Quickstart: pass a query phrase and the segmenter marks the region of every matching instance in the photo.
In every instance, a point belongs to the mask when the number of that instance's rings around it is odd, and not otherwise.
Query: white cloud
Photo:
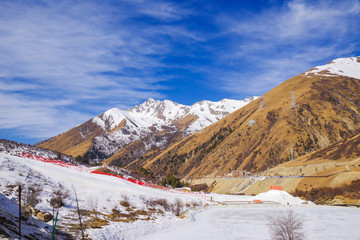
[[[219,62],[231,62],[234,66],[246,63],[250,70],[246,72],[238,72],[235,67],[226,73],[219,77],[222,81],[224,89],[231,92],[262,94],[289,78],[309,69],[320,63],[324,64],[337,57],[350,57],[358,46],[360,22],[357,13],[359,6],[359,1],[296,1],[288,1],[284,6],[276,8],[270,8],[262,12],[241,18],[231,18],[222,16],[219,20],[225,30],[223,34],[238,43],[219,55]]]
[[[18,135],[29,135],[34,138],[50,137],[60,133],[63,131],[68,130],[63,126],[74,126],[80,122],[89,119],[89,115],[82,113],[71,111],[61,111],[62,107],[71,104],[71,100],[63,100],[57,101],[47,100],[45,104],[43,100],[35,100],[32,98],[17,94],[5,94],[0,92],[0,126],[4,129],[18,129]],[[72,115],[77,117],[75,118],[70,116]]]
[[[322,38],[324,34],[337,35],[344,34],[349,28],[351,20],[351,16],[356,16],[357,9],[359,8],[359,1],[342,1],[338,2],[332,1],[320,1],[320,3],[314,3],[310,1],[299,1],[295,0],[289,2],[281,8],[271,8],[259,14],[251,15],[245,19],[230,19],[224,16],[222,21],[230,26],[229,31],[243,36],[247,38],[252,38],[272,41],[282,43],[291,40],[302,40]]]
[[[19,128],[31,137],[49,137],[71,127],[90,117],[90,113],[100,113],[108,108],[116,106],[129,107],[148,97],[159,98],[164,96],[157,91],[162,88],[156,83],[167,78],[155,78],[154,69],[163,66],[158,57],[170,51],[172,47],[163,41],[156,41],[157,35],[149,31],[143,26],[138,26],[129,20],[144,13],[161,18],[178,18],[179,14],[175,5],[160,2],[145,11],[142,5],[136,5],[133,1],[127,2],[118,2],[121,6],[115,9],[95,2],[51,1],[40,2],[16,1],[8,1],[0,4],[0,96],[1,100],[0,109],[0,124],[2,129]],[[161,11],[155,12],[157,6]]]
[[[191,14],[191,10],[190,12],[189,9],[182,8],[174,3],[158,1],[142,1],[140,5],[140,12],[142,13],[150,16],[156,18],[168,20],[177,20],[182,18],[187,15]]]
[[[351,45],[344,49],[340,50],[334,45],[330,46],[318,47],[310,47],[304,52],[299,51],[291,54],[258,59],[254,55],[252,61],[259,61],[258,65],[254,66],[255,69],[248,72],[241,72],[234,70],[230,70],[224,73],[220,72],[215,75],[215,78],[220,79],[222,88],[227,91],[233,93],[236,97],[240,97],[244,95],[261,95],[283,82],[283,81],[302,73],[316,66],[312,63],[319,61],[325,64],[330,60],[324,62],[323,59],[332,59],[332,56],[337,55],[347,56],[355,49],[355,45]]]
[[[196,81],[206,81],[203,76],[208,76],[214,86],[220,86],[228,93],[239,96],[261,94],[290,77],[302,72],[327,59],[350,56],[358,46],[360,23],[358,15],[360,8],[359,1],[287,1],[283,6],[266,9],[259,13],[239,14],[235,17],[211,15],[211,11],[198,12],[190,8],[195,4],[164,1],[129,0],[104,2],[88,1],[27,1],[15,0],[2,2],[0,6],[0,102],[0,123],[3,129],[19,128],[29,136],[52,136],[54,131],[63,131],[111,107],[128,108],[149,97],[163,99],[164,83],[185,77],[202,79]],[[182,69],[185,76],[173,76],[179,73],[170,69]],[[217,29],[224,29],[221,34]]]

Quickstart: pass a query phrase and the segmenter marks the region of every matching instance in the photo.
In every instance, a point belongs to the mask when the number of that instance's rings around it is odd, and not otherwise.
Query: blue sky
[[[322,65],[336,58],[360,55],[360,0],[328,1],[309,1],[303,0],[283,1],[267,0],[239,1],[221,0],[177,1],[147,0],[99,1],[64,1],[0,0],[0,137],[31,144],[59,134],[113,107],[118,107],[125,110],[150,98],[162,100],[167,99],[183,104],[189,105],[202,100],[218,101],[224,98],[242,99],[251,96],[263,94],[287,79],[318,65]]]

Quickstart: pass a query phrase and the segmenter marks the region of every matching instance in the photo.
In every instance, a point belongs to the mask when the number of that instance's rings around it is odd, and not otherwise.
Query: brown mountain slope
[[[91,147],[93,138],[100,134],[104,133],[104,130],[90,120],[83,124],[76,127],[66,132],[42,142],[38,143],[37,145],[44,148],[61,152],[68,155],[75,156],[82,155],[86,153]]]
[[[265,170],[287,161],[290,159],[290,149],[292,148],[296,158],[328,145],[351,135],[360,129],[359,119],[360,115],[360,80],[342,76],[323,76],[312,74],[305,75],[301,74],[286,81],[264,95],[263,104],[261,99],[256,100],[225,118],[203,130],[183,140],[165,151],[155,158],[150,158],[145,161],[139,160],[135,163],[151,169],[156,173],[161,174],[174,172],[182,177],[222,176],[234,169],[243,169],[254,172]],[[294,92],[296,106],[292,107],[291,91]],[[249,124],[250,120],[256,121],[253,125]]]
[[[256,194],[268,190],[271,185],[282,185],[287,192],[306,191],[310,192],[314,189],[329,188],[340,188],[353,182],[360,179],[360,132],[352,136],[342,140],[338,141],[312,153],[300,157],[293,161],[289,161],[279,165],[261,174],[265,176],[303,176],[305,177],[287,178],[266,178],[250,185],[245,191],[248,194]],[[241,191],[241,186],[249,182],[249,179],[217,179],[211,179],[216,182],[213,185],[213,191],[222,192],[227,192],[236,193]],[[331,204],[347,203],[350,204],[360,204],[360,200],[354,201],[348,196],[345,202],[338,200]],[[345,195],[339,192],[338,195]],[[332,197],[331,201],[335,200]]]
[[[318,199],[322,204],[360,204],[359,193],[357,186],[360,179],[360,132],[349,137],[336,142],[326,147],[298,158],[293,161],[288,161],[266,171],[261,173],[262,177],[238,178],[225,178],[221,177],[213,178],[187,179],[193,184],[202,183],[207,183],[210,187],[209,191],[234,194],[240,193],[251,194],[257,194],[263,192],[268,191],[272,185],[282,186],[285,191],[297,194],[308,198],[313,201]],[[351,185],[351,188],[347,187]]]

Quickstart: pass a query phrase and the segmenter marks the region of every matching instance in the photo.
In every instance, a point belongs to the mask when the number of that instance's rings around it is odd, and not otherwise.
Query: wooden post
[[[80,210],[78,202],[77,194],[74,186],[71,187],[73,187],[76,199],[77,207],[78,214],[80,225],[81,232],[82,236],[82,240],[86,239],[84,237],[84,233],[82,224]]]
[[[21,193],[22,189],[20,184],[19,186],[19,222],[18,220],[19,224],[18,222],[19,228],[19,236],[21,236],[21,217],[22,219],[21,212]]]

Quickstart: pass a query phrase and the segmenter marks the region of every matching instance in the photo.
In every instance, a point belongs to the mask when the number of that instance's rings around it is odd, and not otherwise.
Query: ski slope
[[[21,181],[21,178],[25,178],[28,171],[33,171],[38,174],[30,177],[30,179],[41,181],[42,178],[47,178],[44,182],[44,189],[50,188],[54,185],[61,185],[66,189],[72,190],[74,188],[76,189],[80,202],[85,202],[90,197],[97,197],[99,201],[99,207],[109,211],[112,206],[108,202],[122,200],[123,196],[127,196],[131,202],[138,203],[141,196],[161,198],[167,198],[170,202],[174,201],[178,198],[186,202],[188,201],[201,200],[201,198],[186,194],[182,194],[179,192],[174,193],[170,191],[165,191],[142,186],[117,178],[110,176],[94,174],[90,172],[96,168],[83,169],[80,172],[78,167],[71,168],[55,165],[48,163],[30,159],[21,158],[4,154],[0,154],[0,160],[2,164],[14,164],[16,169],[12,172],[7,174],[12,175],[8,177],[9,182]],[[22,176],[17,176],[15,175],[21,173]]]
[[[302,200],[294,197],[283,191],[273,190],[254,196],[221,195],[212,193],[207,195],[188,193],[173,190],[167,191],[142,186],[116,177],[92,174],[93,168],[84,168],[80,171],[78,167],[64,167],[45,162],[17,157],[0,153],[0,191],[5,193],[10,185],[21,183],[28,185],[34,183],[41,185],[43,189],[37,208],[43,211],[52,211],[49,201],[55,188],[67,189],[70,193],[59,213],[59,227],[66,231],[66,226],[75,222],[68,217],[75,215],[76,205],[74,189],[76,189],[81,209],[89,209],[89,199],[96,199],[98,203],[97,210],[104,219],[115,208],[125,214],[129,210],[118,203],[126,199],[131,205],[132,209],[149,210],[148,200],[155,199],[166,199],[171,205],[180,200],[183,204],[181,211],[187,210],[184,219],[180,219],[171,211],[163,209],[162,213],[154,213],[149,219],[141,218],[132,222],[110,221],[108,225],[94,229],[88,229],[84,232],[93,239],[124,239],[128,240],[143,239],[225,239],[269,239],[269,234],[267,228],[266,217],[288,209],[294,209],[304,220],[306,239],[340,239],[358,239],[357,223],[360,222],[360,209],[348,208],[318,207],[312,204],[304,205]],[[7,193],[9,201],[16,205],[17,198],[15,191]],[[262,200],[264,204],[254,204],[254,200]],[[195,203],[197,207],[185,207]]]
[[[37,184],[43,187],[40,197],[40,201],[35,208],[45,211],[52,212],[52,208],[49,201],[53,195],[53,188],[59,188],[69,190],[70,195],[65,201],[66,205],[59,210],[59,224],[65,226],[70,222],[67,219],[69,215],[75,215],[76,203],[74,189],[76,190],[79,201],[80,209],[90,209],[89,204],[89,199],[96,199],[97,205],[97,211],[106,214],[111,213],[113,209],[117,209],[123,213],[127,213],[127,209],[118,203],[125,200],[131,204],[131,208],[140,210],[148,208],[146,201],[154,199],[166,199],[171,204],[175,204],[175,202],[180,200],[185,205],[203,205],[205,201],[201,196],[190,194],[186,194],[179,191],[174,192],[155,189],[142,186],[115,177],[96,174],[91,174],[92,168],[79,170],[79,167],[64,167],[45,162],[8,155],[0,153],[0,173],[1,178],[0,189],[1,192],[7,192],[7,187],[21,183],[26,185]],[[170,211],[164,211],[163,214],[158,213],[153,216],[155,220],[159,218],[163,219],[174,220],[179,219]],[[17,201],[17,191],[11,191],[8,197],[15,204]],[[127,224],[119,226],[115,224],[118,228],[127,227],[132,224]],[[92,232],[102,232],[102,229],[97,229]]]

